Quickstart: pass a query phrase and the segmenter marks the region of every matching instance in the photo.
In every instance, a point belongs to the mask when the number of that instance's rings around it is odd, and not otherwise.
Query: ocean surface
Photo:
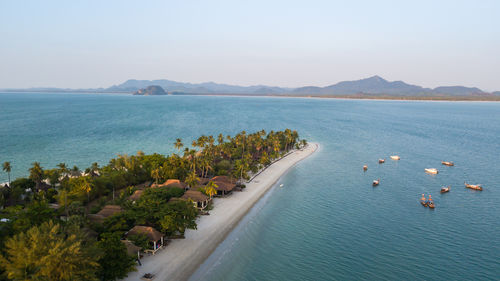
[[[186,143],[203,134],[235,134],[240,131],[296,129],[304,139],[321,144],[319,151],[292,168],[256,206],[191,279],[209,280],[500,280],[500,103],[478,102],[433,102],[247,97],[169,96],[150,97],[104,94],[76,94],[0,93],[0,162],[11,161],[13,178],[27,175],[31,162],[40,161],[43,167],[51,168],[61,162],[84,169],[97,160],[102,165],[117,154],[133,154],[140,150],[149,153],[172,153],[174,140],[180,137]],[[431,194],[436,204],[435,211],[423,207],[418,203],[422,193]],[[483,184],[483,192],[464,189],[464,181]],[[424,168],[439,168],[439,175],[425,174]],[[444,194],[438,193],[442,185],[451,185],[451,192]],[[441,160],[454,161],[455,167],[441,166]],[[401,157],[401,161],[391,161],[388,156],[396,154]],[[378,187],[372,187],[371,182],[379,177],[381,182]],[[7,181],[7,175],[0,170],[0,182]],[[381,165],[376,162],[380,158],[386,158],[386,163]],[[368,172],[361,170],[364,164],[368,165]]]

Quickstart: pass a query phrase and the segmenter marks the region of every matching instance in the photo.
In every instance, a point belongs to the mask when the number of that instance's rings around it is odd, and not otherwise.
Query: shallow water
[[[44,167],[53,167],[61,161],[84,168],[97,161],[103,164],[118,153],[134,153],[138,151],[168,153],[174,152],[173,143],[178,136],[187,143],[202,134],[234,134],[243,129],[247,131],[295,129],[305,138],[321,144],[321,150],[292,169],[280,180],[284,187],[275,187],[216,252],[202,268],[201,276],[208,280],[357,280],[361,279],[396,280],[425,279],[478,280],[497,279],[500,274],[500,103],[468,102],[412,102],[291,98],[178,96],[142,97],[126,95],[92,94],[22,94],[2,93],[0,97],[0,161],[12,161],[14,177],[26,174],[31,162],[40,161]],[[432,194],[437,207],[433,211],[420,206],[418,200],[422,193]],[[485,190],[480,192],[464,189],[463,181],[483,184]],[[442,185],[452,185],[451,192],[442,195],[438,193]],[[424,168],[439,168],[439,175],[424,174]],[[455,161],[455,167],[441,166],[440,160]],[[374,189],[370,183],[377,178],[381,179],[380,185]],[[391,161],[389,155],[401,155],[401,161]],[[377,158],[386,157],[386,164],[377,165]],[[6,181],[7,176],[2,172],[0,182]],[[368,172],[361,171],[364,164],[368,164]]]

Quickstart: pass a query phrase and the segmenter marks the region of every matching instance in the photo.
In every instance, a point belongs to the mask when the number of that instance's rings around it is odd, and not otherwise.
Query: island
[[[133,95],[142,95],[146,96],[151,95],[166,95],[168,94],[161,86],[153,85],[152,85],[145,88],[140,89],[134,92]]]
[[[289,129],[281,131],[260,131],[249,134],[243,131],[233,136],[202,136],[192,141],[189,148],[178,138],[173,144],[177,152],[170,155],[146,154],[140,151],[135,155],[119,155],[104,166],[94,163],[83,171],[77,167],[69,168],[64,162],[51,169],[44,169],[38,162],[34,162],[27,177],[17,179],[0,188],[1,199],[0,220],[0,273],[11,279],[78,280],[114,280],[118,279],[137,280],[141,278],[160,280],[186,280],[225,238],[241,219],[261,197],[291,167],[314,152],[318,146],[299,139],[299,132]]]

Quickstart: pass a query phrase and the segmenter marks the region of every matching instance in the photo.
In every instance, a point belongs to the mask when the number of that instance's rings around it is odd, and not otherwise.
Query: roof
[[[120,206],[116,205],[106,205],[96,215],[102,216],[103,218],[107,218],[119,213],[123,212],[123,210]]]
[[[129,200],[136,201],[141,197],[144,191],[145,190],[136,190],[132,195],[128,197]]]
[[[209,178],[205,178],[201,177],[200,179],[199,177],[199,184],[202,185],[206,185],[210,180]]]
[[[149,240],[150,241],[156,241],[160,240],[162,236],[164,235],[152,227],[146,226],[135,226],[130,230],[128,231],[126,235],[128,236],[133,235],[145,235]]]
[[[126,240],[121,240],[122,243],[124,243],[127,249],[128,254],[132,256],[136,256],[138,251],[142,250],[141,249],[141,247],[135,245],[132,241]]]
[[[180,180],[176,179],[169,179],[164,183],[163,182],[162,186],[169,187],[176,187],[184,189],[187,185],[184,183],[180,182]]]
[[[236,184],[230,179],[226,176],[217,176],[210,179],[219,187],[215,188],[219,191],[229,191],[233,190],[236,186]]]
[[[154,184],[150,186],[153,188],[158,187],[165,187],[169,188],[171,187],[175,187],[183,189],[184,189],[188,186],[186,184],[177,179],[168,179],[167,181],[162,184],[156,185],[158,184]]]
[[[210,198],[206,196],[206,195],[199,191],[189,190],[184,193],[184,195],[180,198],[186,199],[190,199],[195,202],[201,202],[206,201]]]

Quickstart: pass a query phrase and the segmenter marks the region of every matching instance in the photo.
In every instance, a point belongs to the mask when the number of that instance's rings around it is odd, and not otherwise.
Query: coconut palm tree
[[[191,188],[195,187],[199,182],[200,179],[198,177],[194,171],[191,171],[186,178],[185,181],[188,185]]]
[[[34,181],[36,185],[36,189],[39,190],[40,188],[40,186],[44,176],[44,173],[42,168],[39,162],[34,162],[29,170],[30,173],[29,178]]]
[[[151,177],[155,179],[156,186],[158,184],[158,180],[160,176],[160,168],[156,168],[152,170],[151,173]]]
[[[10,162],[4,162],[3,165],[3,171],[5,171],[8,175],[9,188],[11,185],[11,180],[10,176],[11,170],[11,166]]]
[[[86,202],[90,202],[90,192],[91,192],[93,188],[93,184],[89,181],[87,177],[83,177],[83,180],[81,182],[79,187],[85,192],[87,193],[88,201]]]
[[[177,138],[175,144],[174,142],[174,146],[177,150],[178,148],[179,154],[181,149],[184,146],[181,139],[179,138]]]
[[[207,185],[205,186],[204,190],[207,195],[212,199],[213,196],[217,194],[217,190],[218,186],[214,181],[209,181]]]

